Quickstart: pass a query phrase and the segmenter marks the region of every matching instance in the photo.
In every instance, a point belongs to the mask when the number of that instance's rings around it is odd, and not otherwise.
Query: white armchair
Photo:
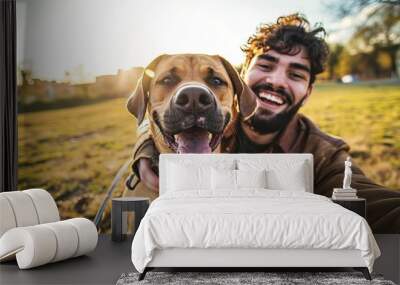
[[[90,220],[83,218],[77,218],[60,221],[59,213],[55,201],[47,191],[40,189],[29,189],[31,190],[7,192],[0,193],[0,262],[16,258],[18,265],[20,269],[26,269],[42,265],[48,263],[60,261],[65,259],[82,255],[94,250],[97,244],[98,236],[96,227]]]

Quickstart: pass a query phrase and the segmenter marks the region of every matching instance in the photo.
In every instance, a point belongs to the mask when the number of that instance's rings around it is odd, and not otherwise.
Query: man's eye
[[[213,78],[212,76],[209,80],[210,83],[215,86],[220,86],[226,83],[221,79],[215,76]]]
[[[296,73],[291,73],[291,77],[296,80],[300,80],[305,78],[304,77],[302,74]]]

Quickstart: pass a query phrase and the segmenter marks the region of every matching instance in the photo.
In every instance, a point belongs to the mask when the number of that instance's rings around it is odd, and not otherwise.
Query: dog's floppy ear
[[[145,68],[141,77],[138,81],[137,85],[134,92],[129,96],[127,103],[127,107],[128,111],[136,117],[139,126],[143,120],[145,116],[148,102],[149,91],[150,85],[151,80],[154,75],[154,71],[157,65],[164,56],[165,55],[161,55],[156,58]]]
[[[227,60],[220,56],[219,57],[223,64],[233,84],[235,94],[238,96],[239,110],[242,116],[245,118],[253,114],[255,110],[257,105],[256,96],[252,90],[247,86],[241,78],[236,70]]]

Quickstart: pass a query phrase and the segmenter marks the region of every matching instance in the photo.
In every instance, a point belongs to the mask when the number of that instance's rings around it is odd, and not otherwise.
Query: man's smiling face
[[[284,127],[297,112],[311,92],[312,88],[310,84],[310,64],[306,50],[301,46],[296,46],[297,54],[283,54],[270,50],[263,54],[256,56],[252,59],[243,79],[257,96],[257,102],[258,106],[251,123],[255,131],[261,134],[271,133],[279,130]]]

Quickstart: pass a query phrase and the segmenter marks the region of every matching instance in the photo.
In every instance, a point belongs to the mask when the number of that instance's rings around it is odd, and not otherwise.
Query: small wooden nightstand
[[[366,218],[366,199],[362,198],[355,198],[353,199],[340,200],[338,199],[331,199],[333,202],[338,204],[345,208],[350,210],[358,214],[364,218]]]

